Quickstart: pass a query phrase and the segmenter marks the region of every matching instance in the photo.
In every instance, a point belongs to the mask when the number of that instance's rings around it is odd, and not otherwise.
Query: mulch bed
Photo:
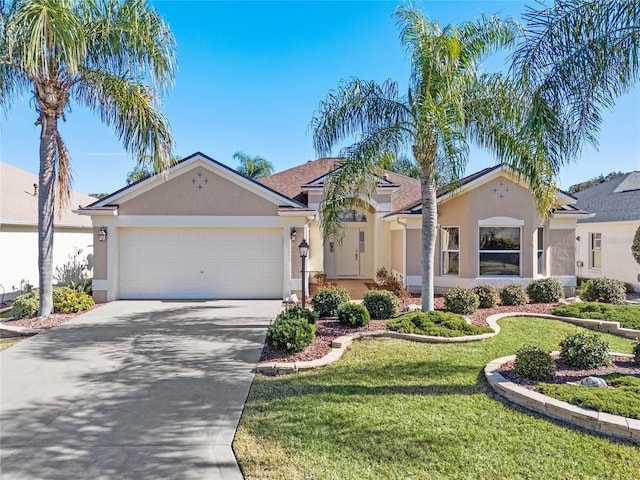
[[[579,382],[585,378],[591,376],[600,376],[614,373],[618,373],[628,375],[640,376],[640,365],[635,364],[632,358],[617,356],[611,356],[613,364],[612,366],[589,370],[580,369],[566,365],[559,358],[559,354],[553,357],[556,367],[556,371],[553,380],[545,383],[565,384],[569,382]],[[536,391],[539,382],[527,379],[517,374],[514,370],[514,361],[503,364],[499,371],[505,378],[525,388]]]
[[[275,351],[265,344],[260,361],[265,362],[294,362],[314,360],[321,358],[331,351],[331,344],[333,340],[342,335],[363,331],[386,330],[386,320],[372,320],[368,326],[360,328],[350,328],[340,324],[335,318],[319,319],[316,325],[316,341],[306,349],[294,355],[286,355]],[[491,315],[499,313],[518,312],[550,314],[552,309],[556,304],[529,304],[522,306],[501,306],[491,309],[481,309],[469,316],[471,323],[477,326],[488,326],[486,319]],[[399,300],[402,310],[411,304],[421,305],[421,298],[416,295]],[[434,300],[436,310],[444,310],[444,300],[442,296],[436,296]]]

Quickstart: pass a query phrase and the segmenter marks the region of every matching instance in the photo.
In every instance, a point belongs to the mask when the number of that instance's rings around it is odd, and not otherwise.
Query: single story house
[[[0,295],[4,294],[4,300],[10,300],[30,287],[37,287],[39,279],[38,270],[38,176],[6,163],[0,161]],[[91,219],[74,214],[72,209],[80,205],[86,205],[95,201],[94,197],[72,190],[69,206],[62,211],[60,217],[57,211],[54,220],[54,237],[53,260],[54,269],[68,262],[71,256],[78,255],[83,259],[92,254],[93,237]]]
[[[633,285],[636,291],[640,291],[640,266],[632,256],[631,247],[636,230],[640,227],[640,172],[634,171],[576,193],[577,206],[595,213],[595,216],[578,220],[576,231],[576,267],[577,276],[583,278],[609,277],[623,281]]]
[[[94,233],[94,297],[98,302],[139,298],[283,298],[301,291],[301,261],[297,246],[304,237],[310,245],[307,272],[325,272],[329,278],[371,279],[380,267],[395,272],[410,289],[420,288],[421,254],[420,181],[389,171],[380,180],[372,199],[356,210],[344,212],[345,232],[343,242],[322,239],[317,213],[327,175],[339,165],[336,159],[319,159],[255,181],[200,153],[194,153],[169,169],[165,174],[153,176],[122,189],[77,211],[92,218]],[[568,287],[575,285],[575,220],[589,214],[574,207],[575,198],[559,191],[557,208],[547,220],[539,219],[529,189],[504,168],[497,166],[464,178],[455,191],[442,191],[439,197],[439,229],[436,286],[442,291],[454,286],[471,286],[482,282],[500,285],[515,281],[525,283],[541,276],[555,276]]]

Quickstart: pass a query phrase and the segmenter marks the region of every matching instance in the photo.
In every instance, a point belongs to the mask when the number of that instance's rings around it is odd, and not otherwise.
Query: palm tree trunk
[[[55,198],[54,189],[56,176],[55,171],[57,127],[57,117],[42,114],[40,118],[42,125],[39,154],[40,158],[39,184],[38,195],[38,242],[39,254],[38,258],[39,274],[39,317],[47,317],[53,310],[52,281],[54,227],[54,208]]]
[[[421,170],[422,215],[422,311],[434,311],[434,270],[437,228],[437,201],[436,186],[431,169],[423,166]]]

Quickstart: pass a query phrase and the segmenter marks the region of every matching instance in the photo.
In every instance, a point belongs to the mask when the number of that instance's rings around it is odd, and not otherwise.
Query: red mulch
[[[308,361],[321,358],[330,352],[332,341],[337,337],[351,333],[362,331],[386,330],[386,320],[372,320],[368,326],[361,328],[349,328],[340,324],[334,317],[330,319],[320,319],[316,325],[316,341],[306,349],[294,355],[289,356],[273,350],[265,344],[260,361],[265,362],[269,361],[288,362]],[[552,309],[556,304],[530,304],[521,306],[501,306],[491,309],[481,309],[469,316],[471,323],[477,326],[488,326],[486,318],[496,313],[518,312],[550,314]],[[405,309],[407,305],[414,304],[421,305],[421,299],[418,295],[400,299],[401,309]],[[444,300],[442,296],[436,296],[434,300],[436,310],[444,310]]]
[[[612,366],[589,370],[584,370],[569,366],[560,361],[559,356],[555,354],[554,359],[556,368],[553,380],[545,383],[564,384],[570,382],[578,382],[587,377],[592,376],[600,376],[612,373],[640,376],[640,365],[635,364],[632,358],[617,356],[611,356],[613,364]],[[500,369],[500,374],[509,380],[525,388],[536,391],[539,382],[527,379],[517,374],[514,370],[514,361],[504,363]]]

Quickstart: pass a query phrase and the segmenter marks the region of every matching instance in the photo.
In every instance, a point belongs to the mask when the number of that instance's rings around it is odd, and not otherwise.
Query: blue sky
[[[177,154],[183,156],[200,151],[232,167],[237,166],[232,159],[233,152],[240,150],[269,159],[278,172],[316,157],[308,125],[320,101],[343,79],[354,77],[383,81],[390,78],[399,82],[401,89],[406,89],[410,66],[398,40],[398,35],[392,14],[399,1],[322,1],[244,2],[154,0],[154,4],[169,24],[178,42],[178,71],[175,85],[164,98],[161,108],[170,121],[175,137]],[[71,154],[74,171],[74,188],[85,193],[114,191],[124,186],[127,173],[135,162],[125,153],[112,130],[101,124],[96,115],[74,104],[60,130]],[[640,87],[621,99],[613,110],[606,113],[598,151],[587,147],[577,162],[563,169],[559,181],[563,188],[609,171],[640,170]],[[33,126],[36,118],[29,93],[1,120],[0,159],[37,174],[39,127]],[[519,18],[526,5],[534,5],[534,1],[424,1],[420,4],[432,18],[444,25],[475,18],[482,12]],[[470,173],[494,164],[495,160],[483,150],[473,149],[467,169]],[[490,68],[500,67],[495,61]]]

